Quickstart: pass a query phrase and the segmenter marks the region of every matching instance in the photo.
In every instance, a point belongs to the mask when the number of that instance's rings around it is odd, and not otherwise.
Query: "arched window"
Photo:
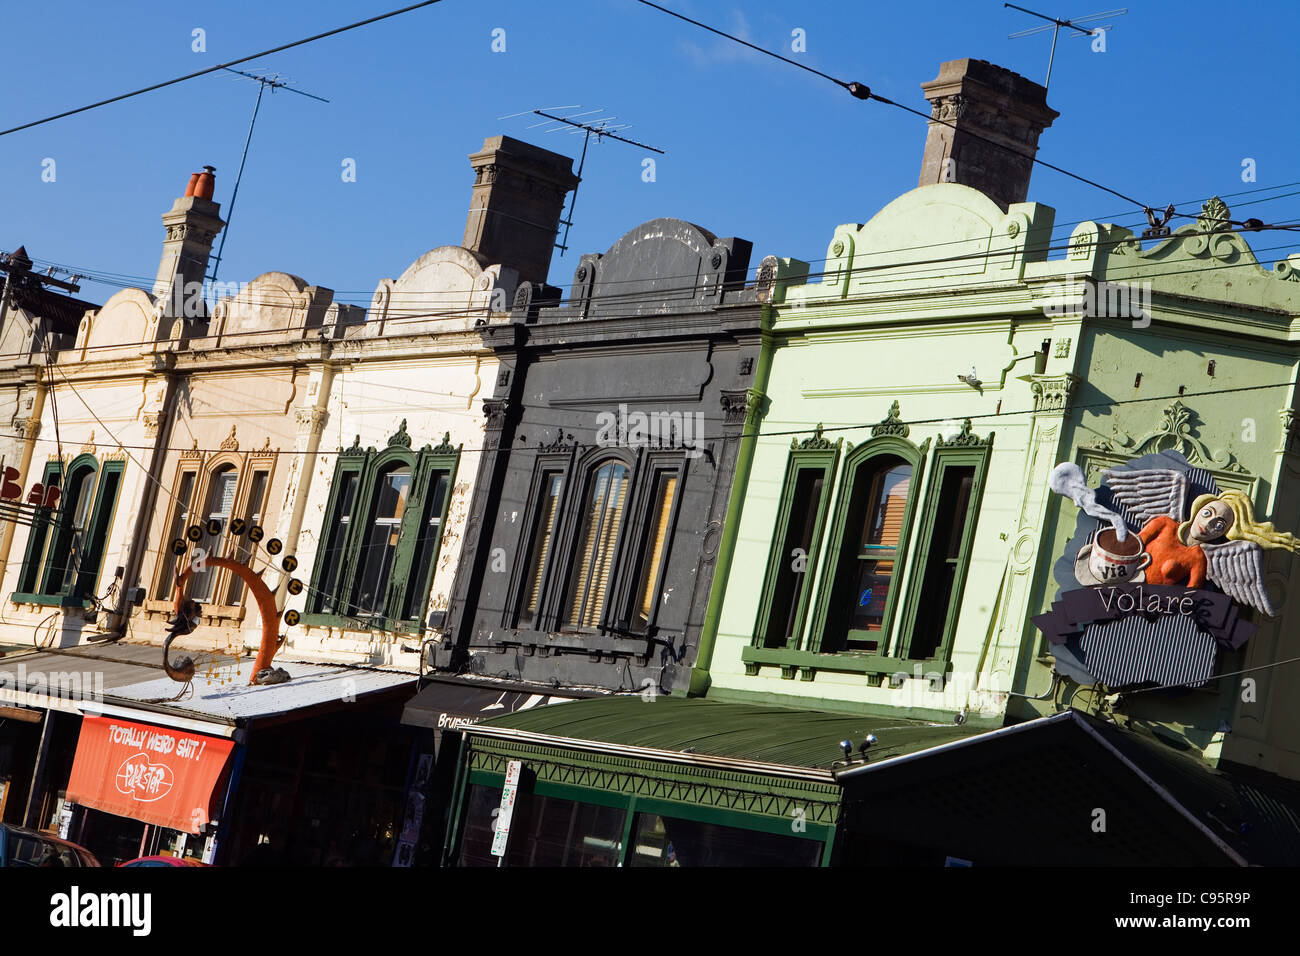
[[[883,454],[860,461],[846,490],[850,496],[839,551],[835,556],[834,575],[821,650],[878,650],[895,599],[901,573],[900,547],[905,532],[913,480],[913,464],[896,455]]]
[[[201,546],[207,554],[216,557],[224,556],[238,480],[238,470],[232,465],[224,465],[215,470],[210,477],[205,506],[197,517],[204,531]],[[191,579],[190,597],[201,604],[211,600],[218,569],[207,565],[203,570],[197,571]]]
[[[70,593],[78,572],[78,564],[89,520],[96,474],[95,464],[86,464],[72,469],[67,480],[60,506],[62,513],[56,537],[47,562],[48,566],[44,589],[45,593]]]
[[[362,627],[419,633],[429,625],[426,617],[460,454],[446,433],[441,444],[413,452],[404,421],[383,451],[359,447],[340,449],[302,621],[337,627]]]
[[[379,474],[374,493],[374,503],[359,557],[360,565],[349,613],[364,615],[382,615],[397,552],[403,518],[406,512],[411,483],[411,469],[402,462],[388,467]]]
[[[563,620],[568,627],[591,628],[598,626],[608,593],[618,539],[625,515],[629,470],[621,461],[607,459],[594,466],[583,499],[583,510],[579,525],[576,551],[570,575],[568,594]]]
[[[54,513],[47,512],[32,525],[14,599],[44,604],[87,605],[96,588],[111,527],[124,468],[121,461],[108,461],[102,464],[89,454],[82,454],[66,466],[57,460],[47,464],[42,482],[43,486],[61,488],[63,494]]]

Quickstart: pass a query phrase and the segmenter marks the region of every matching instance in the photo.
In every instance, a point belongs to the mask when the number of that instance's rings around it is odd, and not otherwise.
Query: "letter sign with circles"
[[[287,586],[287,589],[290,594],[296,595],[301,593],[304,587],[303,582],[299,579],[294,578],[290,580]]]
[[[234,518],[230,524],[230,530],[232,534],[238,536],[243,534],[247,526],[245,520],[241,518]]]
[[[199,541],[203,535],[203,530],[198,524],[189,526],[186,532],[186,536],[190,541],[195,542]]]
[[[300,615],[298,611],[294,609],[289,609],[284,614],[284,623],[289,626],[294,626],[298,624],[300,620]]]
[[[291,573],[298,567],[298,562],[295,556],[291,555],[286,555],[282,560],[281,564],[284,571]]]
[[[272,555],[277,555],[282,551],[283,547],[282,542],[277,538],[272,538],[265,546],[268,553]]]
[[[254,525],[249,528],[248,533],[249,539],[255,543],[260,542],[264,536],[264,529],[259,525]]]
[[[179,556],[184,555],[187,549],[187,545],[184,539],[177,537],[171,543],[171,551],[174,555]]]
[[[206,529],[209,535],[216,536],[221,533],[223,525],[221,519],[212,518],[206,524]]]

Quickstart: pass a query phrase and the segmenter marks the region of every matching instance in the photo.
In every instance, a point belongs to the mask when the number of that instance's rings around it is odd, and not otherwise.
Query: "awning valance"
[[[83,720],[67,792],[67,800],[113,814],[194,834],[209,821],[211,799],[235,744],[231,740],[109,717],[85,716]]]

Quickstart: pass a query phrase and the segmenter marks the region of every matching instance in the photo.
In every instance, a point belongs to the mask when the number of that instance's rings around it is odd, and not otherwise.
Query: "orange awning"
[[[108,717],[84,716],[66,797],[68,801],[110,813],[194,834],[208,821],[211,798],[235,744],[230,740]]]

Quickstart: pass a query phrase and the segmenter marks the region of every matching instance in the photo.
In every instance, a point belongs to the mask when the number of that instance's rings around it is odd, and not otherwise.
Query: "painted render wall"
[[[1003,217],[984,196],[958,185],[920,187],[894,201],[864,226],[841,226],[830,244],[824,281],[776,281],[772,300],[774,340],[765,412],[749,481],[735,490],[743,509],[708,671],[714,695],[737,699],[773,699],[949,720],[965,706],[973,719],[1021,719],[1071,704],[1076,688],[1069,683],[1057,702],[1025,700],[1049,690],[1052,660],[1030,619],[1050,606],[1057,589],[1050,570],[1075,528],[1077,508],[1046,489],[1046,475],[1058,461],[1078,461],[1095,487],[1103,467],[1155,450],[1173,450],[1255,495],[1256,513],[1284,530],[1300,530],[1300,445],[1294,409],[1300,350],[1294,319],[1300,314],[1300,284],[1293,260],[1261,268],[1241,235],[1216,234],[1228,212],[1216,199],[1207,203],[1201,220],[1166,239],[1139,241],[1119,227],[1081,222],[1050,260],[1045,249],[1053,212],[1036,204],[1013,205]],[[924,679],[874,687],[864,676],[805,667],[745,666],[741,655],[752,642],[791,440],[783,431],[879,422],[896,399],[916,444],[930,438],[932,456],[942,421],[974,417],[974,434],[995,436],[952,655],[952,677],[941,694]],[[1220,673],[1255,668],[1255,700],[1243,699],[1240,674],[1198,691],[1127,695],[1120,709],[1135,722],[1205,753],[1300,777],[1300,706],[1290,670],[1267,666],[1300,655],[1299,609],[1287,605],[1240,651],[1220,654]],[[1150,283],[1150,317],[1098,317],[1065,283],[1069,278]],[[1267,587],[1280,604],[1300,579],[1295,557],[1269,554]],[[840,460],[870,429],[825,432],[845,441]],[[973,367],[982,381],[983,395],[955,378]],[[964,257],[958,264],[917,263],[949,250]],[[813,581],[820,587],[827,545],[824,534]],[[786,261],[782,272],[796,276],[802,264]],[[1029,357],[1046,341],[1051,342],[1042,360]],[[916,514],[910,551],[918,547]]]

